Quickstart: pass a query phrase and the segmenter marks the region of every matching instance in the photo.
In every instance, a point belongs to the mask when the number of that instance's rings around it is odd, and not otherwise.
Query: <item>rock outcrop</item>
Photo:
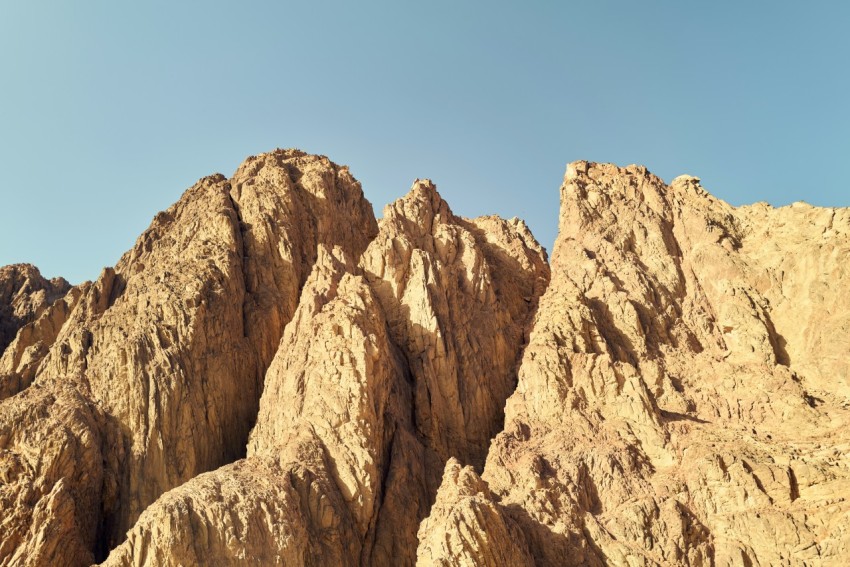
[[[523,358],[517,390],[507,403],[505,429],[492,445],[483,477],[507,515],[521,527],[536,564],[678,564],[697,565],[832,564],[848,557],[849,463],[846,457],[848,408],[842,355],[847,335],[847,313],[836,305],[848,305],[847,274],[849,213],[798,206],[773,209],[763,205],[736,209],[706,194],[696,178],[679,177],[668,186],[639,166],[626,168],[580,162],[569,165],[562,190],[559,235],[552,258],[552,281],[540,305]]]
[[[561,191],[559,234],[549,267],[546,254],[520,219],[458,218],[428,180],[417,180],[408,195],[387,206],[379,222],[348,169],[296,150],[280,150],[248,159],[229,180],[220,174],[202,179],[156,219],[132,249],[95,281],[72,287],[62,280],[45,281],[31,265],[0,268],[0,565],[237,565],[707,565],[839,564],[850,559],[850,391],[847,346],[850,336],[850,210],[761,204],[735,208],[707,194],[696,178],[684,176],[666,184],[643,168],[579,162],[569,165]]]
[[[34,321],[51,305],[66,294],[71,286],[64,278],[45,279],[36,267],[28,264],[16,264],[0,267],[0,354],[2,354],[15,337],[21,327]]]
[[[402,358],[405,379],[397,384],[404,404],[396,417],[397,428],[386,473],[385,494],[375,529],[375,541],[369,564],[414,564],[419,523],[426,516],[439,487],[445,464],[452,456],[464,464],[482,468],[490,440],[502,429],[504,402],[515,387],[517,363],[526,340],[525,331],[549,280],[549,270],[545,253],[522,221],[485,217],[467,220],[455,216],[429,180],[417,180],[406,196],[385,208],[378,235],[360,258],[360,265],[383,309],[390,335]]]
[[[45,354],[25,369],[36,367],[34,382],[74,382],[102,407],[114,446],[107,449],[107,465],[119,486],[101,502],[106,521],[105,548],[111,548],[151,502],[168,490],[200,474],[244,456],[248,434],[255,421],[265,373],[317,255],[318,243],[339,247],[357,257],[378,230],[371,207],[349,171],[324,158],[293,151],[279,151],[246,160],[230,181],[219,175],[202,179],[172,207],[156,216],[152,224],[114,268],[106,268],[96,282],[80,285],[73,306]],[[17,383],[26,388],[28,380],[18,378]]]
[[[32,382],[38,365],[47,353],[79,295],[79,291],[62,278],[44,279],[33,265],[19,264],[0,268],[0,401],[23,390]]]
[[[417,566],[440,566],[465,565],[525,567],[535,564],[521,531],[494,499],[487,485],[470,466],[462,467],[454,457],[447,464],[440,489],[429,517],[422,522],[418,536],[420,542],[417,555]]]
[[[3,512],[0,528],[0,556],[4,565],[82,565],[91,563],[100,544],[99,537],[102,531],[101,501],[114,483],[104,470],[105,451],[109,446],[102,434],[105,425],[103,413],[72,385],[52,383],[32,386],[17,396],[0,402],[0,508]]]
[[[468,221],[454,216],[430,182],[417,182],[409,194],[386,209],[378,234],[357,263],[342,250],[323,248],[267,373],[259,414],[245,460],[199,477],[165,495],[145,512],[125,543],[108,558],[108,565],[155,564],[167,560],[192,564],[260,558],[273,563],[316,565],[414,565],[419,524],[431,508],[446,460],[455,452],[466,462],[482,465],[489,438],[501,429],[502,406],[515,385],[516,363],[524,340],[523,331],[549,278],[545,254],[522,223],[490,217]],[[275,496],[276,507],[270,509],[247,480],[246,470],[263,477],[264,488]],[[194,540],[199,525],[205,535],[203,547]],[[451,424],[459,435],[452,439],[445,424]],[[269,529],[247,530],[258,521]],[[478,436],[473,446],[466,431]]]
[[[526,324],[548,282],[548,270],[545,254],[522,221],[486,217],[468,221],[455,217],[429,180],[417,181],[408,195],[385,209],[380,232],[360,261],[386,312],[393,336],[405,355],[414,378],[414,416],[417,430],[424,436],[426,445],[440,456],[439,474],[443,463],[453,456],[482,468],[491,438],[502,428],[504,402],[516,386],[515,367]]]
[[[392,382],[402,374],[387,337],[386,326],[379,307],[363,278],[345,272],[345,255],[338,249],[321,253],[268,374],[258,424],[253,433],[247,459],[199,477],[165,495],[145,512],[123,545],[110,556],[107,565],[234,563],[247,560],[269,563],[323,565],[358,565],[365,537],[374,522],[381,486],[383,462],[390,433],[385,430],[385,414],[392,411]]]

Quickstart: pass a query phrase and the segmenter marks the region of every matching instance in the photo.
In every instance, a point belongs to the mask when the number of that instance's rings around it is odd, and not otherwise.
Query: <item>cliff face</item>
[[[184,484],[150,507],[107,563],[118,565],[136,564],[140,549],[164,562],[202,564],[222,560],[237,562],[248,558],[308,565],[415,564],[417,532],[434,499],[446,461],[455,453],[482,466],[488,440],[501,428],[504,403],[514,386],[523,330],[549,277],[544,253],[521,223],[489,218],[468,221],[455,217],[430,182],[417,182],[409,194],[386,209],[376,237],[358,260],[339,249],[323,248],[266,376],[257,422],[250,439],[247,458]],[[262,477],[276,504],[272,508],[248,479],[255,474]],[[199,524],[210,544],[199,545],[196,539]],[[479,226],[492,227],[487,237]]]
[[[491,447],[483,476],[503,523],[519,526],[536,564],[834,564],[848,558],[850,497],[847,425],[850,393],[846,386],[847,288],[850,216],[846,210],[827,211],[799,205],[776,210],[762,205],[735,209],[705,193],[696,178],[680,177],[668,186],[645,170],[579,162],[569,166],[561,192],[559,235],[552,257],[552,281],[541,302],[521,364],[517,390],[507,402],[505,427]],[[479,535],[462,535],[463,525],[436,518],[466,554],[485,541],[485,547],[501,545]],[[423,543],[419,551],[420,562],[446,563]]]
[[[828,564],[850,559],[849,385],[848,381],[850,212],[798,205],[776,209],[763,205],[734,208],[706,194],[695,178],[679,177],[668,186],[642,168],[577,162],[569,166],[561,192],[559,232],[551,263],[522,220],[458,218],[427,179],[386,209],[379,222],[348,169],[295,150],[281,150],[248,159],[229,180],[219,175],[203,179],[153,222],[129,253],[92,283],[45,282],[32,267],[13,266],[0,270],[0,353],[0,508],[0,564],[85,564],[104,559],[110,565],[267,564],[345,565]]]
[[[104,519],[97,538],[108,549],[123,538],[140,513],[162,493],[200,474],[244,456],[248,435],[256,416],[265,371],[297,303],[300,290],[316,257],[319,243],[334,245],[359,255],[378,228],[358,183],[343,169],[322,158],[295,151],[280,151],[247,160],[230,181],[219,175],[202,179],[168,210],[161,213],[114,268],[106,268],[96,282],[83,284],[70,293],[72,307],[63,307],[58,334],[32,333],[53,343],[28,359],[25,369],[13,364],[3,381],[7,394],[15,393],[12,386],[56,382],[73,384],[88,393],[106,415],[106,435],[115,444],[104,450],[108,478],[99,510]],[[25,350],[25,344],[10,345]]]

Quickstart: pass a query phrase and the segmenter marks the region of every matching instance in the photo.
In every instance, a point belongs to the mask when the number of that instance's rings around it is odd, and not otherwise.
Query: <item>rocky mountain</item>
[[[417,180],[408,194],[386,207],[380,221],[347,168],[296,150],[280,150],[247,159],[229,180],[220,174],[202,179],[154,221],[116,266],[80,286],[44,280],[33,266],[0,268],[0,565],[775,565],[833,565],[850,561],[850,309],[850,210],[758,204],[737,209],[709,195],[696,178],[683,176],[668,185],[641,167],[576,162],[569,165],[561,191],[559,235],[550,261],[521,219],[456,217],[429,180]]]

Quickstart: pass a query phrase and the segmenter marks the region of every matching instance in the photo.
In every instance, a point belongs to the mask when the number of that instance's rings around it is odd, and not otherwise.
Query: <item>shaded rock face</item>
[[[132,250],[123,256],[114,270],[106,270],[82,300],[39,369],[39,376],[72,376],[88,385],[124,434],[126,462],[118,465],[123,474],[116,511],[116,537],[132,524],[140,512],[164,492],[205,471],[210,470],[244,455],[248,433],[255,419],[264,374],[315,258],[318,243],[337,244],[357,255],[365,246],[376,227],[371,209],[355,179],[326,159],[292,152],[277,152],[246,161],[229,181],[218,175],[201,180],[177,204],[157,217]]]
[[[515,367],[526,324],[549,278],[545,254],[521,221],[505,221],[491,216],[468,221],[455,217],[428,180],[416,183],[408,195],[385,209],[379,234],[360,261],[387,314],[390,331],[405,356],[414,379],[414,425],[425,440],[425,444],[440,457],[439,474],[445,461],[454,456],[482,468],[491,438],[502,428],[504,402],[516,386]]]
[[[202,179],[155,221],[117,265],[78,287],[44,280],[28,265],[0,269],[0,309],[6,336],[0,370],[0,564],[213,565],[697,565],[840,564],[850,558],[850,461],[848,380],[850,212],[817,207],[732,207],[706,194],[695,177],[680,177],[668,185],[642,168],[578,162],[569,165],[561,191],[559,231],[551,265],[522,220],[457,218],[429,180],[417,180],[407,195],[386,207],[380,222],[346,168],[295,150],[280,150],[247,159],[230,180],[218,175]]]
[[[247,459],[199,477],[174,490],[150,507],[131,531],[127,541],[108,557],[107,565],[135,564],[141,557],[152,563],[206,564],[217,561],[235,564],[245,560],[291,564],[358,565],[363,540],[373,521],[380,484],[387,434],[383,417],[391,408],[391,382],[401,373],[389,343],[382,314],[363,278],[346,272],[344,256],[339,249],[322,251],[270,368],[257,426],[252,435]],[[205,535],[202,543],[197,542],[197,525]]]

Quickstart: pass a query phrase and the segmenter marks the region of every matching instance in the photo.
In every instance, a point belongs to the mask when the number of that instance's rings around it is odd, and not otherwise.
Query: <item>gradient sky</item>
[[[850,33],[850,2],[725,2],[351,2],[32,2],[2,2],[0,26],[0,264],[34,262],[46,276],[62,275],[74,283],[95,278],[103,266],[114,264],[160,209],[165,209],[199,178],[217,171],[229,176],[246,156],[281,147],[298,147],[350,166],[379,215],[384,205],[405,193],[415,177],[431,177],[456,213],[468,216],[491,213],[525,218],[540,241],[551,251],[557,224],[558,190],[566,163],[575,159],[643,164],[667,181],[684,172],[699,176],[708,190],[735,205],[764,200],[778,206],[801,199],[822,206],[850,206]]]

